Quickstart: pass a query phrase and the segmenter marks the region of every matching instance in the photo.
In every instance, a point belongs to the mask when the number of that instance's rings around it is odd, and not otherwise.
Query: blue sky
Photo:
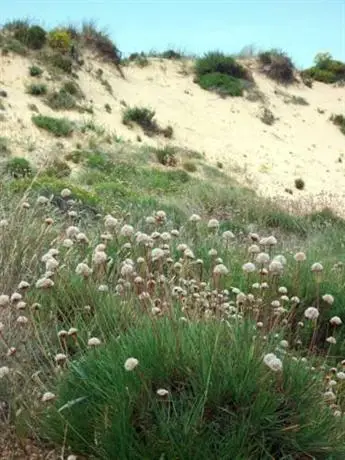
[[[170,47],[197,54],[217,49],[227,52],[237,52],[245,46],[253,43],[259,50],[274,47],[281,48],[290,54],[297,66],[304,67],[311,65],[315,54],[320,51],[330,51],[335,58],[345,61],[345,0],[289,0],[281,1],[239,0],[235,1],[215,0],[211,1],[181,0],[153,0],[149,1],[131,0],[123,1],[109,0],[0,0],[2,22],[10,19],[28,17],[37,21],[48,28],[68,22],[77,24],[84,20],[94,19],[100,28],[106,28],[123,53],[153,49],[160,51]]]

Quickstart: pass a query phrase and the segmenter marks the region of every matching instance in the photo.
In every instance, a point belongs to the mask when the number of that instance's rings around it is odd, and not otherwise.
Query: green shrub
[[[27,88],[27,91],[29,94],[37,96],[44,95],[47,93],[47,85],[43,83],[32,83],[34,84],[30,84]]]
[[[9,154],[10,152],[10,150],[8,144],[8,138],[6,137],[0,136],[0,155]]]
[[[94,152],[96,153],[89,154],[87,158],[87,162],[86,163],[89,168],[94,169],[95,169],[106,172],[110,172],[112,168],[112,164],[106,157],[106,156],[100,153]]]
[[[44,170],[44,172],[45,176],[50,177],[61,179],[62,178],[68,177],[71,173],[71,169],[67,163],[63,161],[56,159]]]
[[[183,162],[183,168],[187,171],[192,173],[197,171],[197,165],[192,161],[187,161]]]
[[[62,377],[55,406],[48,410],[41,423],[43,433],[56,442],[68,445],[75,452],[108,460],[116,458],[185,459],[261,459],[270,458],[285,459],[310,458],[339,460],[345,457],[345,449],[342,434],[344,427],[343,417],[335,417],[322,399],[323,383],[317,376],[311,377],[309,368],[300,361],[295,362],[288,356],[282,356],[283,372],[272,372],[263,362],[264,351],[263,341],[255,340],[252,324],[238,324],[231,326],[216,322],[186,324],[164,318],[157,322],[152,334],[153,322],[149,321],[121,335],[121,340],[113,340],[73,363]],[[138,367],[131,371],[126,371],[124,365],[129,357],[137,359]]]
[[[65,53],[70,50],[71,46],[71,37],[68,31],[63,29],[55,29],[50,32],[48,36],[48,41],[49,45],[52,49],[57,50],[63,53]]]
[[[59,91],[56,91],[49,94],[46,100],[46,104],[51,108],[54,110],[72,110],[76,108],[76,102],[74,97],[64,89],[60,89]]]
[[[170,166],[176,166],[177,162],[176,155],[176,150],[174,147],[168,146],[163,147],[165,148],[155,149],[154,152],[159,163],[163,165]]]
[[[150,134],[157,133],[159,130],[157,123],[154,119],[155,111],[145,107],[140,107],[134,106],[136,107],[129,107],[125,109],[122,120],[125,125],[131,126],[132,123],[135,123],[142,127],[142,128],[146,134]]]
[[[302,79],[307,79],[307,78],[325,83],[330,84],[342,81],[345,81],[345,63],[332,58],[331,54],[327,53],[320,53],[314,58],[315,65],[312,67],[303,71],[301,75],[302,75]]]
[[[74,163],[74,164],[78,164],[82,162],[84,157],[85,157],[85,152],[84,152],[81,150],[75,150],[65,155],[65,159]]]
[[[24,56],[27,54],[27,47],[20,42],[20,41],[10,37],[8,39],[7,37],[5,44],[2,49],[2,55],[6,55],[10,52],[12,52],[19,55]]]
[[[251,82],[252,78],[249,73],[241,64],[237,63],[233,57],[224,54],[220,52],[209,52],[202,57],[197,59],[195,65],[195,69],[196,77],[199,78],[207,74],[224,74],[234,78],[250,80]]]
[[[81,89],[78,84],[73,81],[68,81],[63,84],[62,89],[63,90],[69,94],[77,99],[83,99],[84,95]]]
[[[222,96],[243,96],[243,85],[239,79],[233,77],[219,72],[214,73],[210,73],[203,75],[198,79],[198,83],[202,88],[206,90],[213,91]]]
[[[272,125],[275,121],[275,119],[274,115],[271,110],[265,107],[260,118],[263,123],[268,125]]]
[[[169,49],[161,53],[161,57],[165,59],[175,60],[179,60],[183,58],[182,54],[172,49]]]
[[[61,70],[66,73],[71,74],[72,72],[73,64],[73,60],[68,56],[66,56],[60,53],[52,53],[48,58],[49,61],[51,65],[60,70]]]
[[[345,136],[345,116],[341,115],[343,114],[339,114],[337,115],[332,115],[331,118],[330,118],[333,123],[340,128],[340,130]]]
[[[46,42],[46,33],[44,29],[37,25],[33,25],[27,28],[25,27],[18,28],[14,33],[14,38],[22,43],[26,46],[32,49],[37,50],[43,48]]]
[[[103,57],[115,63],[115,64],[119,64],[121,60],[121,54],[118,48],[112,41],[107,33],[108,32],[98,30],[92,22],[84,23],[82,27],[82,36],[86,44],[86,45],[94,47]]]
[[[295,185],[296,189],[301,190],[303,190],[305,187],[305,183],[303,179],[299,178],[295,180]]]
[[[32,116],[32,120],[35,125],[40,128],[50,132],[57,137],[66,137],[71,135],[73,131],[74,127],[70,120],[63,118],[56,118],[42,115]]]
[[[29,67],[29,72],[30,76],[34,77],[38,77],[42,75],[43,74],[43,70],[39,67],[35,65]]]
[[[270,78],[280,83],[284,83],[286,84],[294,82],[294,65],[291,59],[287,54],[283,52],[278,50],[272,49],[272,50],[260,53],[259,52],[258,58],[261,65],[262,71],[266,73]]]
[[[17,157],[10,159],[6,164],[6,172],[15,178],[21,178],[32,175],[32,169],[30,164],[29,161],[24,158],[18,157]]]

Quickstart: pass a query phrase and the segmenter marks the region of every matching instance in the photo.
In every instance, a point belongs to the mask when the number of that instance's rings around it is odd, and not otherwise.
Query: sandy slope
[[[121,123],[122,101],[130,105],[148,106],[156,110],[157,121],[163,126],[170,124],[174,127],[173,143],[205,153],[207,159],[213,163],[220,161],[224,164],[224,169],[266,196],[299,201],[299,207],[307,203],[329,204],[345,215],[345,163],[338,161],[345,152],[345,137],[329,120],[331,113],[345,113],[345,89],[315,83],[311,90],[300,83],[285,89],[254,71],[254,78],[259,88],[266,96],[266,105],[278,119],[272,126],[264,125],[259,117],[262,109],[262,102],[251,102],[243,98],[223,99],[216,95],[203,90],[193,83],[193,76],[184,72],[191,64],[154,59],[149,66],[142,68],[132,65],[125,68],[126,80],[121,79],[114,68],[89,57],[79,74],[78,82],[89,100],[93,100],[95,121],[117,135],[135,142],[138,133],[150,144],[164,144],[166,140],[145,138],[139,130],[130,130]],[[14,154],[32,157],[36,159],[51,155],[56,148],[56,140],[34,127],[31,121],[32,112],[28,108],[28,103],[35,103],[42,114],[65,115],[74,120],[81,120],[92,116],[69,112],[56,114],[36,98],[25,93],[25,84],[33,79],[28,76],[29,61],[24,57],[0,57],[0,87],[8,92],[8,98],[4,100],[7,107],[5,114],[6,120],[0,123],[1,135],[10,137]],[[281,94],[276,94],[276,90],[303,97],[309,102],[308,106],[286,104]],[[95,77],[95,72],[100,66],[103,70],[103,76],[113,88],[112,97]],[[307,188],[301,193],[293,188],[296,177],[303,177]],[[78,139],[75,135],[71,140],[63,141],[66,147],[75,145]],[[111,105],[112,113],[108,114],[103,107],[107,103]],[[285,192],[286,187],[295,190],[293,196]]]

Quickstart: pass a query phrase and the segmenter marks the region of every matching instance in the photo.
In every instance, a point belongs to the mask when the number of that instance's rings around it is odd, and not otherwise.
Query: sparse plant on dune
[[[272,50],[259,53],[258,58],[262,71],[274,80],[280,83],[288,84],[293,82],[295,78],[294,73],[294,65],[291,59],[287,54],[280,50],[272,49]]]

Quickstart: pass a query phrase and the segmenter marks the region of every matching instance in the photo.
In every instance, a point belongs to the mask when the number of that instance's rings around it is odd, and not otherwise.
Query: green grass
[[[198,79],[198,83],[203,89],[215,92],[222,96],[242,96],[244,87],[240,80],[231,76],[217,72],[213,73],[210,73],[203,75]]]
[[[345,116],[344,116],[341,114],[336,114],[338,115],[333,115],[331,116],[331,120],[335,125],[339,127],[340,131],[345,135]]]
[[[232,57],[219,52],[211,52],[206,54],[202,57],[197,59],[195,63],[195,82],[199,84],[203,89],[214,91],[224,96],[242,96],[244,88],[252,82],[252,77],[248,71]]]
[[[9,154],[11,150],[10,149],[9,145],[9,141],[7,137],[1,136],[0,137],[0,154],[1,156]]]
[[[5,169],[8,174],[17,179],[22,178],[27,176],[31,176],[33,171],[29,161],[24,158],[18,157],[17,157],[10,159],[6,164]]]
[[[299,454],[326,458],[325,454],[332,454],[339,458],[345,453],[345,447],[339,436],[344,424],[333,416],[320,397],[322,382],[316,379],[311,381],[309,370],[301,363],[295,363],[288,358],[284,359],[284,371],[282,375],[270,375],[262,361],[264,346],[253,346],[253,331],[249,324],[229,326],[218,324],[182,324],[164,319],[154,324],[149,321],[123,335],[120,341],[111,341],[99,350],[90,351],[85,358],[73,366],[60,386],[56,406],[60,413],[51,409],[43,420],[43,430],[61,444],[67,436],[67,441],[74,451],[98,456],[104,459],[112,459],[115,448],[119,458],[126,458],[131,451],[132,458],[160,458],[163,454],[169,458],[246,458],[265,458],[268,454],[274,458],[292,458]],[[131,372],[124,370],[124,364],[130,356],[139,360],[138,368]],[[168,393],[166,397],[157,395],[158,389],[165,389]],[[74,428],[66,431],[65,425]],[[68,403],[76,401],[69,409]],[[97,432],[97,444],[93,441]]]
[[[137,124],[143,129],[145,133],[153,134],[158,132],[158,127],[157,123],[154,119],[155,115],[155,111],[149,108],[145,107],[140,107],[134,106],[136,107],[127,107],[124,111],[122,120],[124,124],[129,126],[133,123]]]
[[[29,75],[33,77],[38,77],[42,75],[43,74],[43,70],[39,67],[35,65],[29,67]]]
[[[47,94],[47,85],[43,83],[31,83],[27,88],[27,92],[32,95],[39,96]]]
[[[59,89],[61,90],[50,93],[46,99],[46,103],[51,109],[56,110],[75,110],[77,107],[76,98],[64,89]]]
[[[37,115],[32,117],[32,121],[37,127],[47,131],[51,133],[57,137],[67,137],[71,135],[74,129],[72,122],[66,118],[57,118],[41,115]]]
[[[295,67],[290,57],[284,52],[280,50],[274,49],[270,49],[272,50],[261,52],[258,56],[258,60],[261,65],[262,71],[269,77],[279,83],[288,84],[293,83],[294,79],[294,71]]]

